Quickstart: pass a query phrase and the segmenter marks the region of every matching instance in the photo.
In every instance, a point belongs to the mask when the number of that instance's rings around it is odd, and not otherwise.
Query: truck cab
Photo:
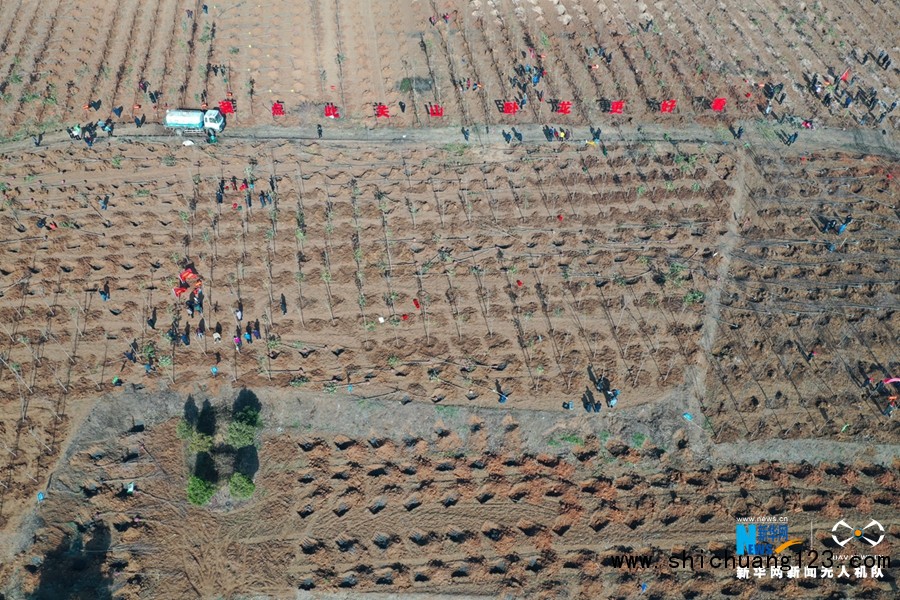
[[[206,111],[205,111],[203,120],[204,124],[204,129],[220,132],[225,128],[225,116],[217,109],[211,109]]]

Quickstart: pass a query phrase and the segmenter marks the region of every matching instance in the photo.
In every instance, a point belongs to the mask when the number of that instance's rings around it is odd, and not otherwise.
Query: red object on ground
[[[849,68],[840,76],[840,81],[845,82],[847,82],[849,78],[850,72],[851,71]]]
[[[564,216],[561,214],[560,213],[557,217],[558,221],[562,222],[564,220]]]
[[[233,209],[236,210],[238,209],[238,203],[233,203],[232,206]]]
[[[677,102],[674,98],[669,100],[663,101],[660,105],[660,112],[665,113],[669,113],[673,112],[676,106]]]
[[[390,116],[389,111],[389,107],[386,105],[380,103],[375,105],[375,114],[376,118],[389,118]]]
[[[223,115],[232,114],[235,112],[234,107],[234,103],[229,100],[224,100],[219,102],[219,110]]]
[[[178,298],[180,298],[187,290],[187,288],[183,287],[175,287],[177,288],[173,288],[173,294]]]
[[[746,98],[750,98],[752,97],[752,93],[751,92],[747,92],[745,95]]]
[[[568,101],[561,101],[558,105],[556,112],[560,114],[570,114],[572,105],[572,102]]]
[[[417,298],[416,300],[414,297],[413,302],[413,303],[416,309],[420,309],[420,303]]]
[[[503,103],[503,114],[516,114],[520,108],[518,102],[507,102],[509,101]]]
[[[407,314],[403,314],[401,317],[403,321],[405,321],[409,319],[409,316]]]
[[[336,119],[341,117],[338,111],[336,106],[332,103],[327,103],[324,109],[324,117]]]
[[[524,285],[522,281],[520,280],[516,280],[516,282],[517,286],[522,287]]]
[[[444,117],[444,109],[441,105],[433,104],[429,104],[428,107],[429,116],[434,117]]]
[[[716,98],[712,101],[711,106],[712,110],[719,112],[723,111],[727,103],[727,99],[723,97],[719,97],[721,98]]]
[[[189,268],[184,270],[180,273],[179,278],[182,284],[186,285],[195,280],[199,280],[199,276],[196,272]]]
[[[239,188],[240,191],[244,191],[244,190],[248,189],[248,185],[244,183],[242,183]]]
[[[622,114],[623,112],[625,101],[613,101],[610,105],[610,114]]]
[[[284,109],[284,103],[277,102],[272,105],[272,116],[285,116]]]

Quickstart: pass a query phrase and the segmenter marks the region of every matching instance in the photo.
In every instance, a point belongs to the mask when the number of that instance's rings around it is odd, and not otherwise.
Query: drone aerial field
[[[294,599],[897,598],[900,557],[900,111],[899,3],[887,0],[709,2],[592,0],[361,1],[1,0],[0,25],[0,599]]]

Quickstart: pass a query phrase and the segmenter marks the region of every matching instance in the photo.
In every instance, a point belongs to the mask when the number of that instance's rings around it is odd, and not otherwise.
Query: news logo
[[[790,541],[788,537],[788,525],[786,521],[777,523],[737,523],[735,529],[736,540],[735,545],[735,554],[739,556],[747,555],[770,556],[780,552],[782,545]]]
[[[847,524],[844,520],[841,520],[832,527],[832,538],[839,546],[843,547],[847,545],[851,540],[856,539],[862,540],[874,547],[878,545],[884,538],[884,528],[877,520],[871,520],[864,528],[854,528]],[[842,540],[837,537],[834,533],[840,528],[844,528],[852,532],[850,536]],[[880,534],[877,538],[866,536],[866,531],[871,528],[877,528]]]

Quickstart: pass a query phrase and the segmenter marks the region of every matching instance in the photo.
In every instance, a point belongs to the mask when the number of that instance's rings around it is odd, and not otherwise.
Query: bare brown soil
[[[235,597],[252,591],[282,598],[298,588],[513,594],[525,597],[624,597],[635,592],[639,575],[609,569],[608,554],[624,548],[665,558],[678,547],[727,544],[735,517],[762,513],[808,516],[825,528],[844,513],[897,515],[896,466],[801,464],[694,463],[715,444],[816,440],[824,448],[847,442],[897,448],[897,419],[883,416],[889,392],[865,383],[899,373],[897,154],[891,150],[898,112],[871,128],[881,109],[826,107],[803,85],[803,75],[852,68],[855,87],[875,88],[888,103],[898,72],[850,57],[889,47],[900,20],[896,7],[856,0],[829,5],[661,3],[489,0],[443,4],[419,1],[397,10],[349,1],[210,4],[210,15],[175,2],[0,2],[0,179],[4,203],[0,212],[0,531],[17,556],[0,558],[0,590],[53,594],[49,571],[65,574],[85,566],[63,547],[83,543],[91,572],[123,598]],[[490,444],[476,421],[405,440],[400,424],[375,447],[359,428],[308,430],[271,426],[263,435],[257,497],[236,505],[222,491],[210,509],[195,509],[183,497],[191,460],[173,434],[179,411],[158,406],[152,427],[128,438],[105,432],[85,441],[116,376],[130,387],[227,397],[233,388],[314,395],[324,408],[336,398],[354,398],[364,419],[368,403],[391,401],[401,424],[405,409],[530,411],[556,419],[566,400],[576,404],[568,422],[549,423],[537,447],[509,416],[500,444]],[[238,105],[220,144],[183,146],[155,125],[167,107],[215,104],[231,91]],[[515,64],[539,59],[546,70],[546,97],[575,101],[571,115],[556,115],[535,98],[515,117],[498,114],[494,100],[510,99]],[[802,133],[797,146],[780,146],[772,121],[755,121],[766,81],[786,83],[787,99],[774,110],[835,128]],[[753,595],[722,574],[701,581],[668,572],[660,559],[651,593]],[[90,148],[59,133],[65,125],[103,118],[122,105],[116,136]],[[170,292],[185,264],[192,264],[204,280],[205,312],[189,317]],[[584,413],[601,374],[623,393],[615,409]],[[640,438],[608,439],[586,424],[620,419],[644,426]],[[534,126],[548,122],[577,129],[576,142],[545,144]],[[327,101],[339,105],[343,119],[325,124],[331,140],[307,140]],[[154,345],[153,373],[122,357],[132,340],[140,352]],[[783,593],[820,597],[839,589],[790,583]],[[236,351],[230,338],[258,320],[260,336]],[[498,130],[514,125],[526,132],[526,144],[503,144]],[[622,117],[601,113],[599,99],[629,100]],[[726,128],[738,118],[748,129],[745,146],[734,145]],[[730,100],[724,116],[704,109],[700,100],[722,95]],[[648,101],[678,97],[678,113],[662,116]],[[854,217],[844,235],[822,231],[827,220]],[[588,123],[607,129],[602,146],[586,145]],[[557,456],[557,429],[583,432]],[[141,479],[139,496],[119,498],[123,480]],[[172,344],[164,335],[176,322],[191,344]],[[136,87],[140,77],[163,95],[156,105]],[[585,52],[598,44],[615,54],[609,65]],[[374,119],[374,102],[390,103],[391,119]],[[480,81],[483,91],[460,91],[454,80]],[[445,105],[444,120],[427,116],[428,102]],[[33,505],[38,490],[53,491],[37,514]],[[232,188],[232,178],[255,183],[250,194]],[[460,125],[473,128],[473,145],[461,144]],[[272,119],[274,100],[286,102],[287,116]],[[45,146],[35,148],[25,138],[45,130]],[[128,124],[141,113],[151,122],[144,130]],[[270,192],[275,206],[260,207],[259,192]],[[35,227],[40,216],[59,227],[52,231]],[[93,442],[111,460],[91,459]],[[81,107],[100,98],[99,112]]]
[[[703,575],[669,567],[668,558],[684,550],[694,555],[731,548],[736,517],[788,514],[795,537],[805,538],[814,525],[816,544],[829,540],[829,525],[849,513],[891,515],[899,484],[895,466],[761,462],[755,465],[714,467],[684,439],[667,449],[650,442],[635,447],[604,435],[569,441],[539,453],[530,452],[528,411],[516,411],[522,418],[472,412],[461,425],[458,415],[445,411],[426,421],[395,417],[396,437],[383,435],[384,417],[373,416],[371,425],[335,424],[352,435],[319,433],[302,422],[262,436],[256,496],[250,502],[235,502],[223,490],[203,509],[186,504],[183,492],[189,458],[175,436],[175,420],[151,426],[147,432],[98,435],[127,423],[121,411],[141,412],[140,403],[154,400],[148,395],[135,403],[112,400],[109,407],[98,408],[74,444],[41,512],[35,552],[49,551],[35,575],[22,571],[22,587],[47,591],[58,578],[47,575],[62,562],[52,549],[71,547],[76,538],[107,552],[101,565],[91,564],[82,577],[113,585],[119,598],[239,597],[250,592],[279,598],[292,596],[290,590],[428,592],[451,591],[457,594],[549,598],[630,597],[642,581],[654,597],[669,597],[674,585],[686,596],[718,594],[750,598],[759,592],[734,579],[733,570],[704,570]],[[841,593],[842,585],[832,582],[795,582],[776,588],[792,595]],[[611,557],[624,551],[654,556],[654,567],[644,570],[614,569]],[[262,396],[267,420],[291,405],[301,417],[311,411],[286,397]],[[888,582],[867,581],[854,592],[876,598],[888,591]],[[895,524],[878,553],[889,555],[897,540]],[[133,497],[121,492],[127,482],[137,482]],[[228,478],[228,466],[217,459],[221,477]],[[228,407],[218,406],[217,418],[226,417]]]
[[[764,82],[784,83],[787,97],[775,112],[831,124],[872,126],[885,107],[868,110],[861,101],[844,110],[837,100],[827,107],[807,87],[805,77],[832,80],[851,68],[851,91],[876,89],[888,106],[899,83],[897,67],[884,70],[875,63],[880,50],[891,51],[900,17],[892,4],[853,0],[824,3],[756,2],[731,6],[686,0],[650,3],[568,0],[530,0],[410,1],[400,8],[384,5],[377,8],[351,0],[304,1],[238,2],[213,3],[205,16],[197,3],[123,1],[112,5],[102,1],[39,3],[25,0],[4,2],[0,10],[0,94],[0,131],[17,138],[90,118],[107,117],[113,107],[125,107],[119,123],[133,123],[133,117],[145,114],[149,122],[159,122],[167,107],[214,105],[232,93],[238,107],[232,125],[272,124],[271,105],[276,101],[286,102],[286,115],[275,122],[285,127],[322,120],[324,103],[333,101],[350,124],[384,127],[432,126],[442,120],[428,116],[427,102],[445,106],[445,120],[455,123],[511,124],[554,121],[566,125],[613,121],[608,124],[687,121],[723,126],[706,105],[711,98],[727,97],[729,116],[758,117]],[[510,79],[517,63],[538,63],[547,71],[544,103],[531,93],[530,101],[517,116],[501,116],[494,103],[520,96]],[[619,117],[602,112],[599,99],[627,101],[626,111]],[[570,115],[550,115],[550,99],[574,102]],[[660,114],[654,103],[671,98],[678,100],[677,115]],[[390,105],[391,119],[375,119],[374,102]],[[149,83],[148,92],[161,93],[156,103],[137,87],[142,79]],[[453,85],[466,80],[480,83],[479,92]],[[894,128],[900,115],[895,110],[880,126]],[[602,48],[613,55],[609,63],[589,50]],[[98,98],[103,103],[98,111],[82,108]]]

